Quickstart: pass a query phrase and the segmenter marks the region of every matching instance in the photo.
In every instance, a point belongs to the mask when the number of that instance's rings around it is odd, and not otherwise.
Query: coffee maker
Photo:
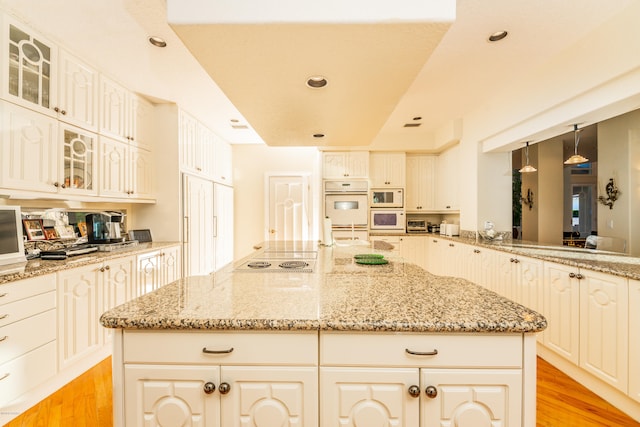
[[[95,213],[87,214],[85,219],[87,227],[87,233],[88,243],[101,244],[122,243],[125,239],[121,232],[121,225],[123,217],[123,214],[118,212],[103,212],[101,213]]]

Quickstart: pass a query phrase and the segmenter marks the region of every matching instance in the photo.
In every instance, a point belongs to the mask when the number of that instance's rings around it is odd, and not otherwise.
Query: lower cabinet
[[[137,256],[137,269],[138,275],[137,280],[135,298],[157,289],[180,278],[180,246],[175,246]]]
[[[427,261],[426,252],[427,238],[424,236],[405,236],[400,238],[401,242],[400,253],[402,257],[408,261],[417,265],[424,269],[427,269]]]
[[[640,281],[636,280],[629,280],[629,311],[629,396],[640,403],[640,309]]]

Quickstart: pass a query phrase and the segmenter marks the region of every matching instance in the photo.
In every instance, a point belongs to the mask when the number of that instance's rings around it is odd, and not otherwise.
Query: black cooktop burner
[[[279,264],[280,268],[295,269],[299,269],[307,267],[309,265],[308,263],[304,261],[295,260],[293,261],[286,261]]]
[[[260,269],[267,268],[271,266],[271,263],[270,263],[266,261],[252,261],[254,262],[249,262],[247,265],[247,267],[256,269]]]

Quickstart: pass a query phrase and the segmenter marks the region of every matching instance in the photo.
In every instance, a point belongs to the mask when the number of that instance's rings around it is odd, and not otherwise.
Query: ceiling
[[[224,23],[209,26],[211,47],[219,56],[215,58],[196,52],[205,69],[195,58],[168,24],[166,0],[0,0],[1,7],[131,89],[159,102],[176,102],[230,143],[266,143],[270,145],[367,146],[373,149],[404,149],[411,147],[426,151],[437,151],[460,137],[461,124],[467,114],[480,109],[495,96],[526,81],[527,76],[629,5],[634,0],[457,0],[455,21],[422,26],[415,22],[404,24],[386,22],[373,26],[366,23],[287,23],[286,27],[250,24]],[[293,70],[306,77],[324,72],[320,66],[327,70],[328,90],[310,89],[289,74]],[[151,46],[147,41],[149,34],[163,37],[169,45],[162,49]],[[494,44],[487,41],[489,34],[502,29],[509,31],[507,38]],[[314,62],[307,53],[320,50],[337,54],[322,57],[322,62]],[[297,80],[291,89],[281,89],[288,79]],[[248,71],[255,71],[256,78],[245,85]],[[325,133],[325,139],[311,139],[312,133]],[[194,51],[202,48],[188,41]],[[330,99],[318,102],[319,95]],[[271,32],[274,39],[264,38]],[[262,39],[272,42],[258,44]]]

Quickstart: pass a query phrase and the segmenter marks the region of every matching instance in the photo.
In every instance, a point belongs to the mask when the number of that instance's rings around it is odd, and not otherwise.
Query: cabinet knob
[[[108,270],[106,271],[110,270],[110,266],[108,264],[106,267],[105,265],[105,270]]]
[[[57,107],[55,107],[52,109],[56,112],[59,112],[61,110]]]
[[[576,276],[576,274],[572,272],[570,274],[569,272],[569,277],[571,278],[575,278]]]
[[[432,399],[436,397],[438,393],[436,387],[432,386],[428,386],[425,390],[426,396]]]
[[[229,384],[225,382],[224,382],[220,384],[219,389],[220,393],[224,395],[228,393],[229,393],[231,388]]]
[[[212,394],[215,390],[215,384],[212,382],[206,382],[204,385],[203,389],[206,394]]]
[[[105,270],[104,266],[103,268],[102,266],[99,270],[100,272],[104,272]]]
[[[414,385],[413,385],[409,387],[408,391],[410,396],[414,398],[415,398],[419,397],[420,393],[420,390],[418,386]]]
[[[574,276],[579,280],[581,280],[585,277],[581,274],[579,273]]]
[[[61,114],[64,115],[68,114],[67,113],[66,110],[61,110]]]
[[[480,252],[480,250],[476,249],[474,249],[473,252],[477,254],[481,253]]]
[[[54,182],[53,185],[54,187],[58,187],[61,185],[57,182]]]
[[[451,247],[454,247],[455,245],[453,243],[449,243],[450,248]]]

